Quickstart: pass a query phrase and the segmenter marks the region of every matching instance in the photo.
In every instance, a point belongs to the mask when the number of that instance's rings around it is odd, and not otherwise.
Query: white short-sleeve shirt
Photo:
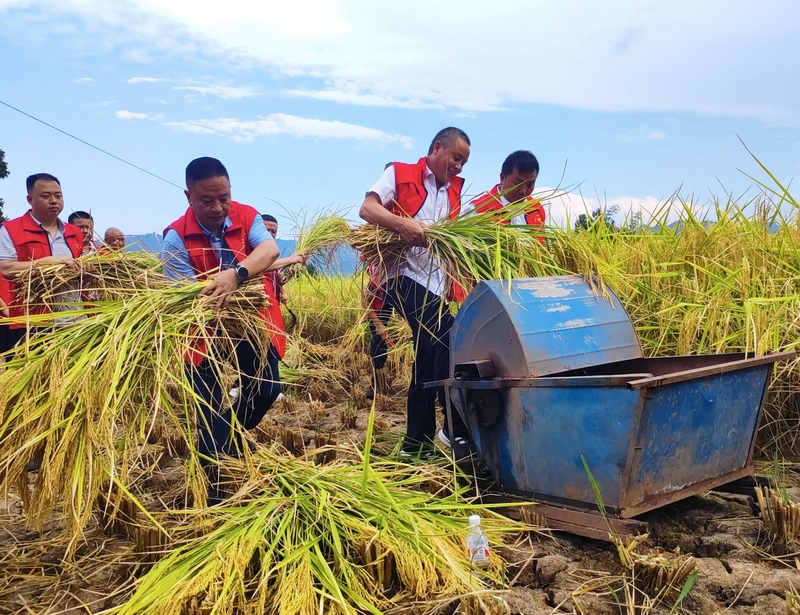
[[[445,293],[445,275],[437,258],[433,257],[426,248],[418,247],[410,247],[407,253],[407,262],[398,269],[391,269],[387,273],[390,278],[396,275],[404,275],[424,286],[432,293],[441,296]],[[449,182],[438,189],[435,177],[427,166],[424,180],[427,196],[421,208],[413,218],[424,224],[431,224],[447,217],[450,210],[448,194]],[[368,191],[377,194],[383,206],[389,208],[392,202],[397,197],[396,187],[395,170],[393,165],[389,165],[375,184]]]

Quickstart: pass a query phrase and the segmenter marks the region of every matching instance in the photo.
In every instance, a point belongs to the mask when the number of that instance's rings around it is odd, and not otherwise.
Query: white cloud
[[[342,103],[369,104],[384,101],[418,101],[422,104],[450,106],[469,111],[492,110],[520,103],[539,103],[605,111],[683,111],[747,117],[794,124],[800,123],[800,60],[784,51],[794,45],[794,24],[800,21],[800,4],[789,0],[777,0],[768,11],[752,11],[747,3],[730,3],[723,0],[677,0],[671,4],[633,3],[628,0],[586,0],[577,11],[571,3],[532,3],[528,0],[509,0],[504,3],[463,3],[455,13],[450,3],[411,0],[401,5],[368,1],[296,0],[291,3],[228,0],[224,13],[210,0],[174,0],[167,4],[154,0],[136,0],[143,9],[168,15],[227,51],[227,57],[260,62],[281,73],[354,84],[355,92],[304,87],[293,90]],[[742,88],[740,83],[760,83],[759,88]]]
[[[163,119],[163,115],[159,114],[150,115],[145,113],[141,113],[124,110],[118,110],[115,114],[118,119],[129,120],[151,120],[155,121]]]
[[[344,82],[337,84],[332,84],[327,88],[323,90],[291,89],[283,92],[284,96],[309,98],[345,104],[373,107],[390,107],[410,109],[444,109],[444,104],[425,102],[417,98],[401,100],[387,94],[370,93],[360,88],[352,82]]]
[[[175,130],[203,134],[217,134],[226,136],[237,141],[249,142],[260,136],[285,135],[300,137],[343,139],[350,139],[362,141],[373,141],[381,143],[398,143],[408,149],[412,148],[413,140],[407,136],[389,133],[364,126],[337,121],[329,121],[276,113],[253,120],[242,120],[231,118],[189,120],[181,122],[167,122],[166,125]]]
[[[145,77],[134,77],[127,79],[127,83],[131,84],[146,83],[150,83],[167,82],[170,80],[165,78]]]
[[[629,219],[633,213],[641,212],[643,223],[648,226],[654,219],[663,220],[665,215],[668,224],[677,221],[683,206],[680,200],[673,197],[659,199],[651,195],[641,197],[627,196],[608,197],[586,196],[576,189],[567,192],[558,189],[542,188],[534,196],[546,204],[548,212],[548,223],[562,227],[573,226],[580,215],[590,213],[599,208],[605,210],[617,207],[619,212],[614,216],[616,221],[621,224],[625,219]],[[700,212],[703,207],[695,207],[693,211]]]
[[[641,126],[619,135],[619,140],[625,142],[635,142],[649,140],[660,140],[667,139],[668,135],[665,131],[658,129],[652,129],[646,126]]]
[[[192,86],[173,86],[173,90],[179,90],[196,92],[200,94],[204,97],[208,95],[215,96],[225,100],[240,99],[246,98],[258,95],[251,87],[240,87],[216,85],[194,85]]]
[[[72,80],[76,83],[87,83],[95,81],[95,79],[88,77],[83,77],[81,78],[77,78]]]
[[[213,0],[133,0],[126,2],[75,0],[42,0],[36,3],[10,2],[20,15],[34,7],[56,25],[64,15],[84,20],[75,35],[84,50],[91,45],[104,52],[112,48],[137,61],[154,63],[169,53],[238,70],[258,65],[284,76],[305,79],[301,87],[283,86],[295,95],[357,105],[454,107],[461,111],[489,111],[518,104],[535,103],[603,111],[687,112],[750,118],[785,125],[800,126],[800,55],[785,50],[794,48],[800,5],[796,0],[773,0],[767,10],[754,10],[751,2],[676,0],[671,3],[635,3],[628,0],[584,0],[577,9],[574,3],[513,0],[501,3],[461,3],[455,11],[452,3],[411,0],[401,4],[359,0],[227,1],[223,12]],[[199,94],[217,95],[212,86],[192,85]],[[320,89],[311,79],[328,85]],[[351,84],[347,90],[334,84]]]

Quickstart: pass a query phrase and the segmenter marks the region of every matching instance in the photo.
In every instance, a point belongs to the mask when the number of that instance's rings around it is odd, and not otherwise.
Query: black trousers
[[[231,427],[234,414],[239,424],[247,430],[255,429],[281,392],[279,377],[279,358],[273,347],[268,352],[268,371],[260,370],[261,362],[252,344],[244,339],[236,347],[235,353],[241,380],[239,394],[233,403],[233,408],[223,408],[223,389],[217,373],[205,359],[199,366],[188,365],[187,370],[194,390],[204,401],[197,419],[198,447],[200,453],[213,459],[223,456],[241,456],[243,444],[239,431]]]
[[[369,319],[368,324],[371,335],[370,346],[370,357],[374,369],[379,370],[384,367],[388,356],[388,346],[386,341],[377,334],[376,328],[373,322]],[[385,302],[383,306],[377,313],[379,319],[384,326],[388,324],[393,310],[392,306]]]
[[[0,324],[0,354],[10,349],[6,347],[7,339],[7,334],[9,330],[9,326],[7,325]]]
[[[10,329],[9,325],[0,325],[0,353],[10,350],[20,342],[25,336],[26,332],[25,328]]]
[[[437,396],[444,410],[445,404],[443,387],[432,389],[422,389],[423,383],[449,378],[449,335],[454,320],[446,305],[442,305],[440,297],[433,294],[422,285],[405,276],[400,277],[385,284],[385,299],[408,323],[412,332],[414,351],[414,361],[407,401],[407,428],[403,449],[414,453],[422,447],[431,447],[436,427],[435,404]],[[449,431],[451,436],[466,436],[466,429],[458,415],[454,413],[454,426]]]

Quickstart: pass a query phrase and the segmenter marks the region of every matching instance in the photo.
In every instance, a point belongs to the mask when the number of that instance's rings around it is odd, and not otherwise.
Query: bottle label
[[[489,560],[489,553],[488,548],[484,547],[478,547],[476,548],[471,548],[468,550],[468,554],[470,561],[475,562],[485,562]]]

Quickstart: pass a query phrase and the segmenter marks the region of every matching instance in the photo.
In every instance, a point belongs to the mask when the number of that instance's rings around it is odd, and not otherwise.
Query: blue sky
[[[551,219],[560,221],[602,201],[628,208],[652,208],[676,190],[702,203],[726,190],[739,194],[752,185],[742,172],[761,175],[737,135],[785,182],[800,173],[800,56],[795,45],[800,3],[743,0],[659,3],[607,1],[405,2],[295,0],[291,2],[229,0],[131,1],[125,2],[0,0],[0,99],[179,185],[189,160],[202,154],[220,158],[230,171],[234,198],[278,216],[283,237],[291,232],[291,215],[327,208],[342,209],[355,219],[358,204],[387,161],[419,159],[437,130],[449,124],[463,128],[473,140],[472,154],[463,174],[472,194],[493,186],[505,155],[518,148],[531,149],[541,161],[539,188],[580,185],[571,196],[551,202]],[[7,216],[25,212],[24,177],[44,170],[61,178],[67,210],[91,209],[99,231],[113,224],[128,233],[160,231],[186,208],[181,191],[0,106],[0,141],[12,173],[0,186]]]

